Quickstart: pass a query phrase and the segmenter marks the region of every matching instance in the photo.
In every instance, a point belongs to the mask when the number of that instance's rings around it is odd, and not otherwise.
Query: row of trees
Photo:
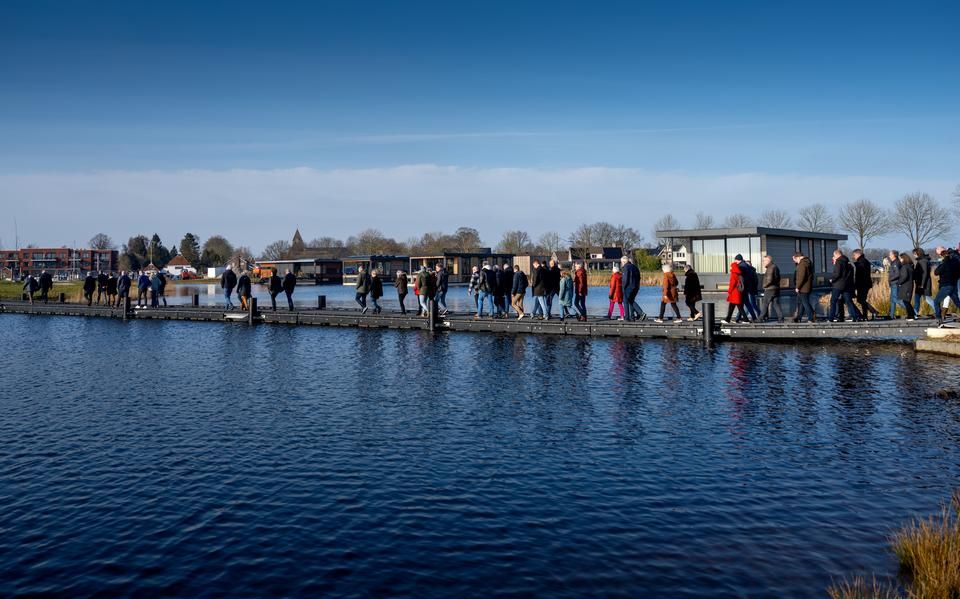
[[[785,210],[775,209],[763,211],[756,219],[742,213],[731,214],[717,224],[712,215],[697,213],[692,228],[741,228],[755,226],[825,232],[848,232],[861,248],[865,248],[870,241],[890,233],[900,233],[910,240],[911,246],[923,248],[926,244],[945,237],[953,228],[955,217],[947,206],[937,201],[927,193],[917,192],[903,196],[888,209],[868,199],[861,199],[844,204],[834,213],[823,204],[817,203],[800,209],[795,217]],[[671,215],[666,215],[654,223],[654,231],[678,230],[684,227]],[[960,211],[960,185],[954,193],[954,199]]]
[[[210,236],[201,246],[200,239],[192,233],[186,233],[180,243],[167,248],[158,234],[154,233],[150,238],[143,234],[130,237],[127,242],[120,247],[119,266],[120,270],[139,270],[151,263],[160,268],[164,268],[175,256],[180,255],[195,268],[200,269],[210,266],[220,266],[229,262],[252,257],[252,252],[244,246],[234,247],[225,237],[218,235]],[[117,249],[117,245],[107,234],[99,233],[89,241],[89,246],[94,249]]]

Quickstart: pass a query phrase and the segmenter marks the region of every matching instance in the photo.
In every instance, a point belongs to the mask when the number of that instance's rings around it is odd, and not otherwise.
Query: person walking
[[[559,298],[561,309],[561,321],[565,321],[566,318],[572,315],[572,310],[574,298],[574,281],[568,270],[565,269],[561,271],[561,276],[559,288]]]
[[[488,299],[490,304],[490,313],[492,319],[496,316],[496,309],[494,305],[493,298],[497,284],[497,279],[496,274],[489,264],[485,263],[481,270],[480,295],[478,310],[475,319],[482,319],[484,306]]]
[[[420,308],[418,314],[425,317],[429,316],[429,300],[433,295],[433,290],[431,287],[431,279],[426,265],[423,265],[420,270],[417,276],[416,291],[418,298]]]
[[[118,308],[122,303],[125,303],[129,296],[132,284],[131,278],[126,271],[121,271],[121,274],[118,280],[117,285],[118,296],[116,304]]]
[[[231,266],[227,265],[221,277],[220,284],[223,291],[227,311],[228,310],[232,310],[234,307],[231,300],[232,294],[237,284],[237,276],[233,271]]]
[[[734,310],[736,309],[738,313],[736,321],[738,324],[742,320],[747,320],[748,317],[744,310],[743,301],[744,303],[744,283],[740,265],[742,258],[739,253],[730,266],[730,275],[728,283],[727,299],[728,305],[727,317],[723,322],[729,325],[732,321]]]
[[[796,323],[801,323],[805,312],[808,316],[808,322],[815,323],[817,320],[816,311],[812,304],[810,296],[813,288],[813,271],[812,262],[800,252],[796,252],[793,256],[793,260],[796,266],[795,279],[795,291],[797,299],[797,309],[796,314],[793,320]]]
[[[559,295],[560,280],[561,276],[561,271],[556,261],[551,258],[546,269],[547,284],[546,303],[546,317],[549,321],[552,317],[552,308],[555,297]]]
[[[640,278],[640,272],[638,267],[634,263],[632,258],[628,256],[621,259],[622,265],[621,269],[623,293],[625,306],[626,320],[631,321],[639,320],[644,321],[648,318],[636,301],[639,290]]]
[[[34,295],[39,288],[39,283],[35,277],[31,274],[29,274],[26,279],[23,286],[23,291],[27,292],[29,303],[32,305],[34,302]]]
[[[914,293],[914,267],[911,257],[906,253],[901,253],[899,257],[898,297],[907,314],[907,321],[912,321],[916,319],[916,314],[913,308],[912,301]]]
[[[238,279],[236,291],[240,302],[241,309],[245,311],[249,311],[249,301],[252,296],[252,282],[250,277],[246,271],[242,271]]]
[[[896,318],[896,307],[899,305],[905,308],[900,297],[899,289],[900,271],[901,263],[899,257],[898,252],[894,250],[890,250],[888,254],[889,263],[887,273],[888,281],[890,289],[890,305],[888,318],[892,320]]]
[[[355,285],[355,301],[358,305],[362,315],[365,314],[367,310],[367,305],[366,298],[369,293],[370,283],[370,278],[363,266],[358,266],[357,277]]]
[[[436,287],[436,294],[435,299],[440,316],[444,316],[448,313],[446,299],[449,286],[449,274],[444,264],[437,263],[435,267]]]
[[[52,275],[45,270],[42,270],[38,280],[40,293],[40,300],[42,300],[44,304],[48,304],[49,293],[53,286],[53,280]]]
[[[784,317],[780,303],[781,283],[781,273],[779,268],[774,262],[771,256],[767,255],[763,257],[764,273],[762,280],[763,295],[761,308],[760,321],[765,323],[771,315],[771,305],[777,316],[777,323],[784,323]]]
[[[757,295],[760,285],[760,280],[757,271],[750,262],[741,258],[740,263],[741,272],[744,279],[744,291],[743,295],[744,301],[744,305],[753,322],[757,321],[760,313],[760,309],[757,303]]]
[[[501,302],[503,306],[503,318],[509,317],[510,308],[512,305],[512,299],[511,295],[512,291],[514,272],[513,268],[508,261],[502,264],[499,291],[501,297]]]
[[[574,295],[575,293],[574,305],[578,314],[577,321],[587,321],[587,316],[586,299],[589,289],[588,275],[584,267],[583,263],[576,263],[574,266]]]
[[[524,304],[524,299],[528,284],[528,277],[519,267],[515,269],[513,281],[511,289],[512,299],[512,305],[518,316],[517,321],[525,317]]]
[[[405,298],[408,293],[408,280],[407,275],[403,270],[398,270],[395,277],[394,286],[397,292],[401,315],[406,315]]]
[[[277,311],[276,298],[283,290],[283,282],[276,269],[275,268],[271,270],[271,275],[268,281],[268,291],[270,296],[272,311]]]
[[[844,317],[837,312],[841,302],[846,308],[851,319],[855,322],[862,321],[862,316],[854,304],[852,297],[855,277],[854,269],[849,260],[840,249],[835,249],[832,257],[834,268],[830,279],[831,287],[830,307],[828,319],[832,322],[844,322]]]
[[[689,321],[698,320],[701,316],[695,305],[702,300],[702,287],[698,275],[689,263],[685,267],[683,292],[685,299],[685,303],[689,310],[690,314]]]
[[[478,307],[480,278],[480,270],[478,266],[473,266],[472,269],[471,276],[468,287],[468,295],[473,298],[475,306],[474,311]]]
[[[97,276],[97,299],[96,301],[97,305],[101,305],[101,299],[103,299],[105,303],[109,302],[106,291],[108,276],[102,269]]]
[[[494,307],[496,318],[502,318],[505,307],[505,297],[502,293],[505,281],[503,279],[502,273],[499,264],[494,264],[492,268],[495,278],[496,284],[492,292],[492,300]]]
[[[159,300],[160,284],[159,273],[157,270],[150,278],[150,308],[159,308]]]
[[[384,295],[382,279],[379,275],[378,269],[372,269],[370,273],[370,278],[369,289],[371,301],[373,305],[373,310],[374,314],[379,314],[382,312],[382,308],[378,302],[378,300]]]
[[[83,295],[87,302],[87,306],[91,306],[93,302],[93,294],[97,287],[97,280],[92,271],[87,274],[84,280],[83,287]]]
[[[110,272],[106,284],[106,301],[105,305],[112,306],[115,304],[118,290],[118,279],[114,272]]]
[[[662,294],[659,315],[654,321],[660,323],[664,322],[664,317],[667,304],[669,304],[676,316],[677,322],[682,322],[682,319],[677,302],[679,298],[679,282],[674,272],[671,264],[663,264],[661,268],[663,273],[662,286]]]
[[[137,285],[138,294],[137,301],[137,308],[146,308],[148,305],[148,298],[151,285],[151,281],[149,276],[142,270],[138,272]]]
[[[541,264],[539,260],[534,260],[530,276],[530,283],[532,296],[534,301],[533,314],[533,318],[542,320],[548,314],[546,298],[549,286],[546,270]]]
[[[609,291],[608,295],[609,303],[607,319],[612,319],[613,315],[614,306],[618,304],[619,308],[620,316],[618,320],[622,321],[625,319],[624,300],[624,293],[622,283],[622,274],[619,267],[614,264],[609,286]]]
[[[931,311],[935,313],[932,289],[932,282],[930,258],[922,248],[916,248],[913,250],[914,260],[914,266],[913,270],[914,282],[914,295],[913,300],[915,313],[918,318],[921,310],[921,306],[924,301],[931,307]]]
[[[167,307],[167,304],[165,292],[167,285],[168,280],[166,274],[162,271],[158,271],[158,276],[160,281],[159,296],[160,301],[161,299],[163,307]]]
[[[870,314],[874,320],[879,316],[879,311],[868,302],[869,291],[873,287],[872,270],[872,264],[866,258],[862,249],[857,248],[852,252],[854,272],[854,297],[859,306],[860,311],[865,320]]]
[[[939,289],[934,301],[935,316],[939,327],[944,327],[944,312],[942,307],[945,300],[949,298],[952,302],[955,310],[960,309],[960,300],[957,288],[960,277],[960,258],[957,253],[942,246],[936,248],[937,255],[941,258],[941,263],[936,267],[934,274],[938,277]]]
[[[287,268],[282,283],[282,287],[286,297],[289,311],[294,311],[294,303],[292,298],[297,284],[297,277]]]

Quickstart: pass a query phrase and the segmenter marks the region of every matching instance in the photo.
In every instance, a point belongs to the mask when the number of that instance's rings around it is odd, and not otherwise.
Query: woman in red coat
[[[613,273],[610,280],[610,285],[608,297],[610,301],[607,318],[611,320],[615,303],[619,305],[620,317],[618,320],[624,320],[622,277],[619,267],[615,265],[613,268]]]
[[[663,322],[665,311],[667,304],[671,306],[676,316],[677,322],[682,322],[682,320],[677,303],[679,295],[678,287],[679,282],[672,269],[672,265],[665,263],[662,267],[663,275],[661,304],[659,317],[654,322]]]
[[[730,267],[730,277],[728,287],[727,299],[728,305],[728,313],[724,322],[730,324],[733,314],[735,308],[738,312],[736,323],[747,319],[743,306],[743,280],[739,260],[735,260]]]
[[[575,265],[574,284],[574,291],[575,295],[574,306],[578,313],[578,321],[587,321],[586,301],[586,297],[588,293],[588,276],[583,264],[578,263]]]

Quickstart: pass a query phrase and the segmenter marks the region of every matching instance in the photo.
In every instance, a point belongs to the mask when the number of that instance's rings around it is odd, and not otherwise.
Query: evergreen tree
[[[198,238],[191,233],[187,232],[185,235],[179,246],[181,255],[195,268],[199,269],[201,258],[201,250]]]

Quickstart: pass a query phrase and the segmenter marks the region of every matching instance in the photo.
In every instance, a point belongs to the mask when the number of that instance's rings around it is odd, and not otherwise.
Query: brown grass
[[[955,491],[950,504],[942,505],[940,513],[927,519],[918,519],[901,529],[893,538],[893,546],[900,563],[902,571],[909,581],[910,596],[921,598],[960,598],[960,491]]]
[[[881,273],[879,281],[875,281],[874,285],[868,293],[867,301],[884,316],[888,315],[890,306],[890,287],[885,273]],[[920,316],[933,316],[933,311],[925,301],[921,301]],[[819,303],[825,310],[829,310],[830,293],[828,292],[819,298]],[[939,289],[938,277],[932,275],[932,295],[935,297]],[[898,307],[896,311],[896,315],[906,316],[906,312],[902,307]],[[859,308],[859,304],[854,300],[855,305]]]
[[[609,286],[612,271],[588,271],[588,285],[593,286]],[[663,274],[661,270],[656,272],[641,272],[640,283],[641,286],[658,286],[662,285]]]
[[[901,599],[901,595],[896,587],[873,579],[869,581],[862,577],[856,577],[851,580],[838,583],[830,586],[827,591],[828,596],[832,599]]]

